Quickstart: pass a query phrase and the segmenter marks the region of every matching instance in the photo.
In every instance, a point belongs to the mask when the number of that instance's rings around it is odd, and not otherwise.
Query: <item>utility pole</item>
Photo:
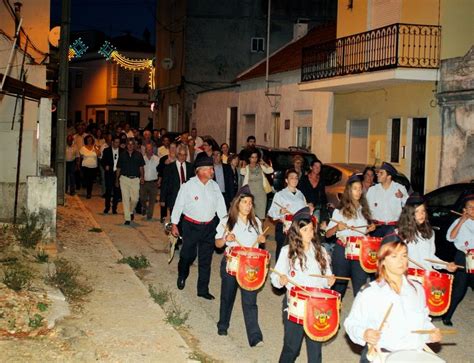
[[[64,205],[65,199],[65,187],[66,165],[65,158],[66,136],[67,123],[68,105],[68,59],[70,32],[70,4],[71,0],[62,0],[62,5],[61,26],[59,48],[59,72],[58,91],[59,95],[58,114],[56,132],[56,163],[55,167],[57,179],[57,201],[59,205]]]

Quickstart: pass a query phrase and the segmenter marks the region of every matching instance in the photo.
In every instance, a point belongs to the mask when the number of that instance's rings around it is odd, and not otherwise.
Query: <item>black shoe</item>
[[[131,217],[132,222],[134,219],[134,215],[132,212]]]
[[[179,290],[183,290],[185,286],[185,279],[179,278],[178,278],[177,282],[177,286]]]
[[[86,199],[91,199],[91,195],[89,193],[86,197]]]
[[[160,218],[160,222],[163,223],[165,222],[165,218],[161,217],[163,218]]]
[[[215,298],[212,294],[208,293],[203,293],[205,294],[198,294],[198,297],[201,297],[208,300],[214,300]]]
[[[117,214],[117,210],[116,209],[112,209],[112,214],[115,214],[113,215]]]
[[[443,318],[442,321],[445,326],[453,326],[453,324],[451,320],[447,318]]]
[[[124,225],[128,225],[126,226],[130,225],[130,221],[126,221],[125,220]]]
[[[104,214],[108,214],[109,212],[109,208],[105,208],[103,212]]]
[[[218,329],[218,335],[222,336],[226,336],[228,335],[227,330],[223,329]]]

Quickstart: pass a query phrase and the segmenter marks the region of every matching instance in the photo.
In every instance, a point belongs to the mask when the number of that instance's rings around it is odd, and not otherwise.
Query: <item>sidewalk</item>
[[[87,298],[82,310],[74,312],[72,316],[59,323],[56,329],[59,335],[19,341],[0,341],[0,361],[78,361],[149,362],[166,361],[181,362],[189,360],[191,350],[175,329],[163,321],[165,315],[161,307],[152,301],[146,288],[128,265],[117,264],[117,260],[122,257],[106,234],[89,232],[92,227],[100,227],[78,197],[68,197],[66,206],[58,208],[58,240],[63,249],[58,256],[77,262],[88,277],[94,290]]]

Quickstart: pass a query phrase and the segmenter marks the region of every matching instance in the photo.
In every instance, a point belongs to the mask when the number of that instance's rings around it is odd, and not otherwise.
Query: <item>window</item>
[[[254,37],[255,38],[251,38],[251,52],[254,53],[260,52],[264,52],[265,49],[264,44],[264,38]]]
[[[122,111],[110,110],[109,113],[109,121],[111,124],[128,123],[133,128],[138,128],[140,125],[140,113],[135,111]]]
[[[176,131],[178,130],[179,110],[179,104],[173,104],[168,106],[168,122],[167,127],[168,131]]]
[[[75,72],[74,83],[74,87],[77,88],[82,88],[83,78],[83,72],[81,71],[77,71]]]
[[[312,127],[298,127],[297,130],[297,146],[300,147],[310,150],[311,149],[311,145]]]
[[[399,163],[400,155],[399,156],[400,146],[400,137],[401,123],[401,119],[399,118],[393,118],[391,124],[391,150],[390,161],[393,163]]]

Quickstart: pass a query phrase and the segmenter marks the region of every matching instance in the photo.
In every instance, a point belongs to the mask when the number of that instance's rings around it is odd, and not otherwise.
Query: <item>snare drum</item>
[[[269,252],[265,250],[258,248],[246,247],[236,246],[230,248],[226,253],[227,264],[226,265],[226,272],[232,276],[236,276],[238,270],[239,256],[242,255],[246,256],[250,258],[254,258],[261,259],[269,258]]]
[[[420,282],[424,288],[426,300],[426,303],[432,316],[441,316],[446,312],[450,305],[453,279],[453,275],[442,273],[435,271],[424,270],[420,269],[408,268],[407,274],[409,279]]]
[[[466,272],[472,274],[474,274],[474,249],[470,249],[472,250],[468,250],[466,254]]]
[[[350,237],[346,237],[345,252],[345,258],[348,260],[359,260],[360,250],[360,238],[362,237],[348,236]]]
[[[288,319],[293,322],[304,326],[304,330],[311,339],[318,341],[326,341],[336,334],[339,327],[340,293],[329,289],[310,287],[300,287],[293,286],[288,295]]]
[[[403,351],[398,351],[390,353],[387,355],[384,361],[386,363],[404,363],[408,362],[431,363],[440,363],[445,361],[433,353],[423,351],[409,350],[401,350]]]

